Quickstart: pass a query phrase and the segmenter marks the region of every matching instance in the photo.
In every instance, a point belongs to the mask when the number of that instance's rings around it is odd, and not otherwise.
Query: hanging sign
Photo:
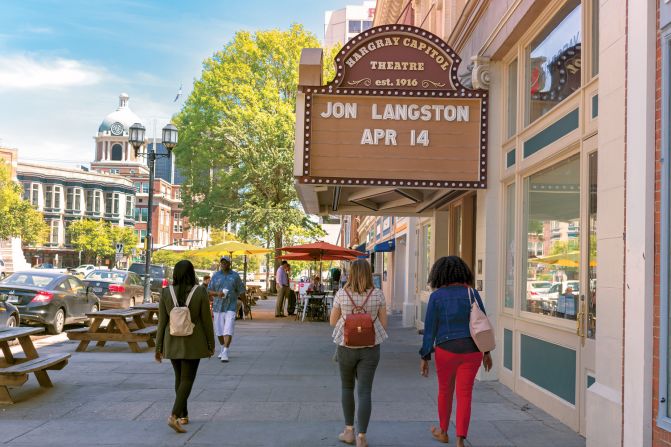
[[[305,97],[303,125],[304,134],[298,140],[302,146],[302,175],[297,176],[298,182],[310,184],[329,184],[356,186],[367,185],[454,188],[486,188],[487,105],[489,93],[485,90],[471,90],[461,85],[457,74],[460,60],[457,54],[440,38],[422,29],[404,25],[383,25],[366,31],[349,41],[335,59],[337,71],[334,81],[324,86],[299,86]]]

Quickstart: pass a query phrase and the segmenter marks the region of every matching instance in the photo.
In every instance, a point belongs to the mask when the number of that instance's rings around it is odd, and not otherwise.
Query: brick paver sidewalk
[[[214,358],[203,360],[189,404],[191,423],[186,434],[177,435],[165,424],[173,399],[173,375],[169,362],[155,364],[152,351],[132,354],[125,343],[115,343],[83,353],[74,353],[77,343],[68,341],[64,336],[40,339],[40,352],[71,352],[73,358],[64,370],[50,372],[55,388],[41,390],[33,376],[23,388],[12,391],[19,403],[0,407],[0,445],[23,446],[174,446],[342,446],[335,438],[343,426],[340,404],[339,376],[332,358],[334,350],[327,323],[299,322],[289,318],[271,319],[275,301],[268,299],[254,308],[254,320],[238,321],[229,364],[224,364]],[[427,429],[436,422],[435,396],[437,387],[434,371],[428,379],[420,378],[417,352],[421,341],[415,330],[400,328],[397,319],[392,318],[389,340],[383,345],[382,358],[374,384],[373,411],[368,437],[371,446],[438,446]],[[585,445],[585,439],[496,382],[476,383],[469,443],[474,446],[569,447]]]

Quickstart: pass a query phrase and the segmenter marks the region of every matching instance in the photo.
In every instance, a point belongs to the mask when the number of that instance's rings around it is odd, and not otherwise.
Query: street
[[[273,320],[274,299],[259,302],[254,309],[254,320],[238,321],[229,364],[224,364],[213,358],[202,361],[189,404],[191,422],[185,435],[177,435],[166,424],[174,395],[172,369],[169,362],[155,363],[151,349],[139,354],[132,354],[125,343],[114,343],[82,353],[75,353],[76,344],[63,335],[42,338],[35,343],[41,353],[72,352],[72,360],[63,370],[50,373],[55,388],[41,389],[32,375],[28,383],[12,392],[18,403],[0,407],[0,445],[23,446],[117,445],[132,446],[156,445],[221,446],[341,446],[336,437],[343,425],[337,364],[332,361],[334,347],[330,338],[331,329],[326,322],[299,322],[289,318]],[[421,446],[440,445],[430,437],[429,427],[437,421],[435,404],[437,387],[433,365],[429,379],[422,379],[417,371],[420,337],[414,329],[401,329],[398,318],[391,318],[390,337],[383,345],[382,358],[374,384],[372,417],[368,437],[371,446]],[[497,382],[479,382],[475,386],[472,421],[468,442],[470,446],[577,447],[585,446],[585,439]],[[454,439],[454,425],[450,425],[450,437]]]

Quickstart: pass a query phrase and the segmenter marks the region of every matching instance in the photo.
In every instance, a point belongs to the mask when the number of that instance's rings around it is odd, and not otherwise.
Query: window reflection
[[[578,312],[578,299],[580,292],[580,207],[579,156],[576,155],[545,170],[528,177],[525,182],[525,205],[524,226],[529,249],[525,252],[527,269],[526,276],[526,288],[522,301],[522,310],[567,319],[575,320]]]
[[[548,25],[542,33],[532,42],[527,55],[527,124],[531,123],[546,113],[580,87],[581,83],[581,6],[579,1],[569,1]]]

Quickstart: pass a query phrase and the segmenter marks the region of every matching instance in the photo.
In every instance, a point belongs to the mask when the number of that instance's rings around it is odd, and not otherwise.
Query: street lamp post
[[[151,256],[153,244],[152,228],[153,202],[153,195],[155,172],[155,160],[163,157],[170,158],[172,149],[177,145],[178,137],[178,130],[173,124],[169,123],[162,130],[162,143],[168,150],[166,154],[158,154],[154,143],[151,150],[143,152],[139,152],[141,146],[145,144],[145,128],[141,123],[136,123],[129,127],[129,141],[135,149],[135,156],[146,156],[148,161],[149,173],[147,231],[145,239],[145,265],[144,303],[151,302],[151,281],[150,272]]]

